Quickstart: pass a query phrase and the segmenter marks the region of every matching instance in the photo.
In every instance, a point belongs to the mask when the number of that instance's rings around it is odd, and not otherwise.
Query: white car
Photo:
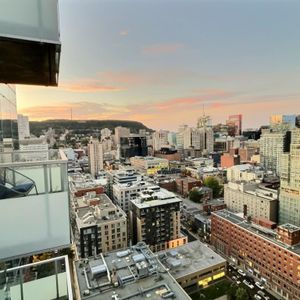
[[[249,282],[247,280],[243,280],[243,283],[251,289],[255,288],[254,287],[254,285],[253,285]]]
[[[242,282],[238,280],[236,282],[237,286],[238,285]]]
[[[256,294],[255,293],[254,298],[257,300],[261,300],[262,298],[262,297]]]
[[[255,282],[255,284],[259,289],[263,290],[264,289],[263,285],[259,282]]]
[[[243,270],[239,269],[238,268],[238,273],[242,275],[242,276],[246,276],[246,274]]]

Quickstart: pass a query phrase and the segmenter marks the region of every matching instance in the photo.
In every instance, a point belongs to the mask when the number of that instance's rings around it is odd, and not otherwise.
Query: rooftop
[[[95,299],[109,300],[113,299],[117,300],[134,299],[139,299],[146,298],[151,300],[175,297],[180,300],[191,299],[171,275],[167,271],[157,258],[143,242],[122,251],[117,251],[111,252],[104,256],[102,255],[91,260],[85,259],[75,262],[78,282],[82,299],[97,300]]]
[[[144,208],[153,206],[157,206],[166,204],[177,203],[182,201],[181,199],[177,197],[174,193],[170,192],[165,189],[161,188],[158,186],[152,186],[140,192],[137,198],[138,199],[131,200],[132,203],[139,208]]]
[[[184,277],[184,276],[198,272],[202,272],[217,265],[226,263],[226,260],[212,250],[205,244],[202,243],[198,240],[197,240],[176,248],[158,252],[158,256],[161,262],[169,271],[174,278],[177,279]]]
[[[277,232],[274,230],[263,227],[254,223],[249,222],[242,217],[234,213],[227,210],[218,210],[220,211],[212,212],[212,215],[216,215],[222,218],[227,220],[232,223],[239,226],[253,234],[257,235],[263,238],[268,241],[273,243],[281,247],[286,250],[288,250],[294,253],[295,254],[300,255],[300,243],[295,245],[291,246],[282,242],[278,240],[277,236]],[[284,224],[280,226],[283,227],[289,224]]]
[[[73,199],[74,205],[76,212],[76,219],[77,227],[80,228],[93,225],[98,225],[113,221],[113,220],[126,219],[126,215],[124,211],[120,208],[113,204],[109,197],[105,194],[101,194],[96,196],[91,195],[87,195],[82,197],[78,197]]]
[[[74,192],[81,189],[85,189],[94,188],[102,185],[100,180],[96,180],[90,175],[92,174],[75,173],[71,173],[73,174],[69,174],[69,178],[70,186],[71,191]]]

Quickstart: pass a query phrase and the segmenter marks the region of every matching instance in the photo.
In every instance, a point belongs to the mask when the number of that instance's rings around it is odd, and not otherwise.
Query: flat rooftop
[[[99,180],[94,179],[91,175],[92,174],[74,173],[73,174],[69,174],[69,177],[70,187],[72,191],[73,192],[74,192],[81,189],[87,189],[97,187],[102,185]]]
[[[98,225],[102,224],[116,220],[122,220],[120,219],[126,220],[126,213],[120,208],[113,204],[109,197],[105,194],[101,194],[96,197],[86,197],[86,196],[75,198],[73,200],[74,206],[73,206],[76,212],[76,223],[78,228],[86,227],[93,225]]]
[[[266,240],[271,242],[282,248],[298,255],[300,255],[300,243],[295,245],[291,246],[282,242],[277,239],[277,235],[276,231],[261,226],[256,224],[247,222],[244,218],[234,213],[227,210],[220,210],[218,211],[212,212],[212,215],[216,215],[222,218],[227,220],[232,223],[239,226],[253,234],[257,235],[265,239]],[[284,228],[285,224],[278,226]]]
[[[80,289],[81,299],[98,300],[98,299],[105,300],[145,299],[158,300],[168,295],[181,300],[191,299],[176,281],[167,271],[157,258],[143,242],[122,251],[109,252],[106,256],[101,255],[90,260],[86,259],[80,260],[75,263],[79,289]]]
[[[225,266],[226,260],[216,253],[205,244],[202,243],[198,240],[191,242],[173,249],[166,250],[158,252],[158,256],[162,264],[168,269],[171,274],[175,279],[179,279],[193,273],[205,273],[207,270],[219,265],[224,264]]]
[[[179,198],[173,193],[168,191],[168,190],[161,188],[158,186],[154,186],[149,188],[148,188],[143,191],[140,192],[137,198],[138,199],[131,200],[132,203],[139,208],[144,208],[154,206],[159,206],[161,205],[181,202],[183,201]]]

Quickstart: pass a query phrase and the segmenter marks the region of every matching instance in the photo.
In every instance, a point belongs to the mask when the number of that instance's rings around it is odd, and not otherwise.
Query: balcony
[[[73,300],[69,267],[67,255],[42,261],[20,266],[0,271],[0,299],[11,300],[42,300],[40,299],[48,300],[56,299]]]
[[[58,20],[58,0],[5,0],[1,1],[0,20],[0,82],[7,83],[56,86],[58,82],[59,64],[61,48]]]
[[[69,204],[69,200],[67,176],[67,159],[62,151],[51,150],[53,151],[27,152],[17,151],[9,153],[1,153],[0,158],[0,209],[1,213],[0,224],[0,234],[1,238],[0,249],[0,261],[55,249],[67,247],[70,243]]]

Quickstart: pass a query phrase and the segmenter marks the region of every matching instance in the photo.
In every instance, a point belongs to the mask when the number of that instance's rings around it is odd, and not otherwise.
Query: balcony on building
[[[67,159],[63,151],[59,150],[52,150],[48,151],[18,151],[3,153],[0,154],[0,209],[1,213],[0,224],[0,234],[1,238],[0,247],[0,261],[6,261],[10,259],[31,255],[51,250],[66,248],[70,245],[69,200],[67,174]]]
[[[0,18],[0,82],[6,83],[38,85],[53,86],[57,86],[58,80],[59,66],[61,47],[59,29],[58,4],[58,0],[5,0],[1,1]]]
[[[54,299],[67,300],[73,300],[72,290],[71,285],[70,272],[68,260],[68,256],[61,256],[58,257],[19,266],[3,270],[0,271],[0,299],[13,300],[21,299],[22,300],[50,300]]]

